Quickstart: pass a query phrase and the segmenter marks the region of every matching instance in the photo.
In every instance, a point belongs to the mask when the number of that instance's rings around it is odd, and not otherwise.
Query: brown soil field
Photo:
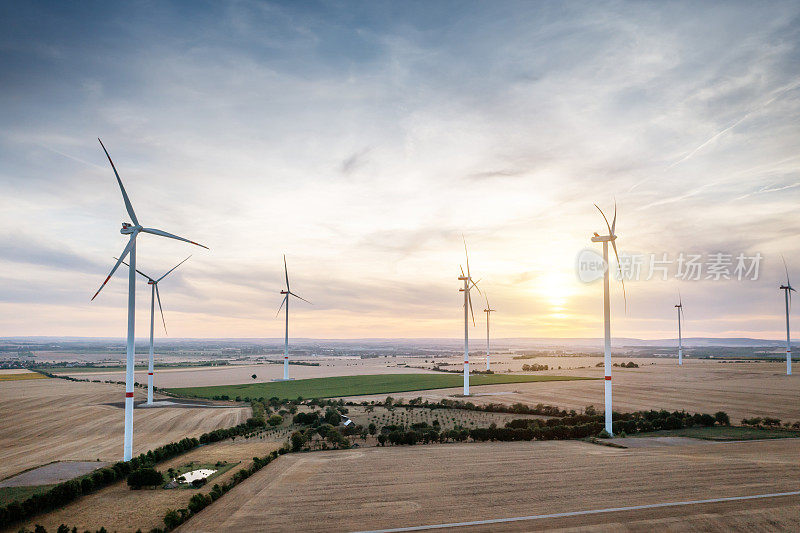
[[[785,363],[722,363],[710,360],[686,360],[681,368],[674,361],[658,359],[633,359],[641,367],[632,369],[613,368],[613,406],[616,411],[631,411],[643,409],[662,409],[712,413],[722,410],[727,412],[733,421],[738,422],[744,417],[765,416],[777,417],[784,421],[800,421],[800,404],[796,400],[800,395],[800,374],[785,376]],[[603,381],[561,381],[551,382],[472,387],[470,401],[477,403],[522,403],[533,405],[540,403],[554,405],[562,408],[580,410],[590,404],[602,410],[604,403]],[[391,394],[393,398],[409,399],[419,397],[434,401],[462,394],[461,388]],[[599,377],[603,375],[603,368],[579,369],[556,371],[559,375],[573,375]],[[385,395],[347,398],[357,402],[385,399]]]
[[[56,511],[34,518],[28,522],[17,524],[8,531],[15,531],[24,526],[32,531],[36,523],[45,526],[48,531],[55,531],[61,523],[78,527],[79,531],[89,530],[94,531],[103,526],[109,531],[129,532],[138,530],[147,531],[157,527],[164,527],[163,518],[167,510],[186,507],[190,498],[199,492],[206,493],[211,489],[207,486],[197,489],[182,489],[130,490],[124,482],[118,482],[102,490],[80,499]],[[158,464],[158,470],[165,471],[171,467],[177,468],[192,461],[199,463],[214,463],[218,461],[241,464],[213,479],[210,483],[227,482],[238,469],[249,464],[254,456],[264,456],[281,446],[281,442],[250,439],[242,441],[237,438],[236,442],[226,441],[198,448],[181,456]]]
[[[286,455],[266,467],[186,523],[180,532],[254,531],[356,531],[514,517],[794,491],[798,490],[800,439],[794,440],[711,443],[619,449],[576,441],[461,444],[351,450]],[[800,512],[800,495],[775,498],[692,505],[487,525],[474,528],[479,531],[581,530],[628,531],[672,530],[728,531],[732,529],[768,531],[795,531]]]
[[[252,365],[235,365],[208,367],[171,368],[155,370],[155,386],[165,388],[239,384],[248,383],[268,382],[283,377],[283,366],[278,364],[254,364]],[[358,359],[340,358],[336,360],[320,360],[321,366],[290,365],[290,377],[298,379],[351,375],[382,374],[422,373],[429,371],[398,366],[394,360],[378,359]],[[124,381],[124,371],[106,371],[104,372],[88,372],[62,373],[79,379]],[[147,371],[136,371],[135,378],[138,383],[147,383]],[[253,380],[251,375],[256,373],[257,379]]]
[[[29,468],[55,461],[71,460],[86,461],[117,461],[121,459],[124,423],[123,410],[107,404],[120,402],[124,395],[124,387],[118,385],[78,382],[56,379],[0,382],[0,479]],[[250,414],[250,408],[193,408],[166,407],[134,410],[134,455],[188,436],[197,436],[213,429],[235,425],[245,420]],[[146,400],[146,391],[137,388],[135,395],[136,400]]]
[[[26,369],[0,369],[0,376],[10,374],[30,374],[35,373],[30,370]]]

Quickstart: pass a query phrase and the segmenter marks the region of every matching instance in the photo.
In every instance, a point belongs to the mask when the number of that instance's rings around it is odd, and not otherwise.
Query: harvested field
[[[88,461],[59,461],[29,470],[0,482],[0,488],[5,487],[34,486],[56,484],[84,475],[109,464],[108,462]]]
[[[796,400],[800,394],[800,375],[786,376],[784,363],[722,363],[711,360],[685,360],[682,368],[670,360],[649,360],[653,363],[634,369],[613,368],[613,387],[614,411],[631,411],[645,409],[662,409],[712,413],[725,410],[737,424],[743,418],[770,416],[791,422],[800,421],[800,404]],[[533,405],[540,403],[555,405],[561,408],[579,410],[590,404],[602,410],[604,403],[602,382],[561,381],[544,384],[524,384],[483,386],[471,391],[475,395],[469,399],[475,403],[522,403]],[[462,391],[457,388],[394,394],[393,397],[409,399],[417,397],[434,401],[459,395]],[[560,370],[562,375],[599,377],[603,375],[603,368]],[[386,395],[354,396],[352,401],[383,400]]]
[[[241,384],[246,383],[267,383],[275,379],[282,378],[283,373],[282,364],[250,364],[244,365],[209,366],[203,367],[155,369],[155,386],[169,388]],[[394,360],[380,359],[370,359],[364,360],[340,357],[335,360],[320,359],[320,366],[290,365],[290,377],[300,379],[356,375],[433,373],[429,371],[399,366]],[[59,372],[79,379],[124,381],[124,370],[87,372],[82,370]],[[147,383],[147,373],[143,370],[135,372],[135,380],[140,383]],[[252,374],[256,374],[257,378],[252,380]]]
[[[238,385],[207,387],[175,388],[167,390],[175,394],[211,398],[224,395],[232,399],[236,397],[295,399],[299,397],[308,398],[329,398],[345,395],[388,394],[400,392],[452,387],[463,383],[463,376],[458,374],[438,373],[426,374],[390,374],[343,376],[263,383],[246,383]],[[573,376],[568,377],[545,375],[476,375],[471,378],[471,384],[475,386],[491,384],[508,384],[570,380],[579,380],[598,379]]]
[[[603,509],[627,506],[798,491],[800,439],[738,443],[710,443],[618,449],[575,441],[463,444],[368,449],[286,455],[253,476],[181,527],[183,532],[245,531],[293,531],[366,530]],[[479,531],[518,531],[584,527],[607,530],[633,530],[698,529],[706,531],[750,530],[793,531],[800,515],[800,495],[776,498],[701,504],[495,524],[474,528]]]
[[[29,380],[38,379],[48,379],[48,377],[42,374],[31,372],[26,372],[24,373],[6,373],[0,374],[0,382],[9,381]]]
[[[75,382],[58,379],[0,382],[0,479],[27,469],[55,461],[75,460],[80,461],[116,461],[121,459],[123,432],[123,410],[107,404],[118,402],[124,396],[124,387],[117,385]],[[250,414],[250,409],[242,407],[221,408],[195,408],[164,407],[155,409],[134,409],[134,455],[188,436],[196,436],[213,429],[235,425],[245,420]],[[146,400],[146,391],[136,389],[136,400]]]
[[[191,497],[199,492],[206,493],[210,490],[208,486],[198,489],[191,488],[144,490],[130,490],[124,482],[118,482],[110,486],[80,499],[58,510],[19,524],[8,531],[17,531],[22,525],[33,531],[35,524],[42,524],[49,531],[55,531],[60,524],[67,524],[71,527],[77,526],[79,531],[94,531],[103,526],[109,531],[132,532],[138,529],[145,531],[164,526],[163,518],[167,510],[186,507]],[[253,456],[263,456],[280,447],[278,442],[267,442],[255,439],[242,442],[226,441],[198,448],[180,456],[159,464],[157,468],[164,472],[171,467],[176,469],[193,461],[200,464],[224,461],[231,463],[241,462],[243,467],[249,464]],[[236,466],[212,479],[214,483],[227,482],[241,466]]]

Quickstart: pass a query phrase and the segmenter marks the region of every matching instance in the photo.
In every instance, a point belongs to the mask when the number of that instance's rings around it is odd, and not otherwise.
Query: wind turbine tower
[[[125,422],[123,452],[123,461],[129,461],[132,457],[133,427],[134,366],[135,293],[136,273],[136,240],[139,233],[147,233],[183,241],[208,249],[207,247],[190,240],[157,229],[145,228],[139,223],[119,175],[107,151],[100,140],[98,139],[114,171],[129,216],[133,224],[124,222],[120,231],[123,235],[129,235],[129,241],[113,268],[98,290],[92,298],[94,300],[116,271],[124,259],[130,255],[130,264],[128,280],[128,303],[127,326],[125,416]]]
[[[609,435],[613,435],[612,424],[612,383],[611,370],[612,366],[611,353],[610,303],[609,284],[608,244],[611,243],[621,272],[616,244],[617,235],[615,234],[616,214],[616,203],[614,213],[613,222],[609,225],[607,218],[600,208],[594,204],[603,217],[608,229],[608,235],[602,236],[595,232],[591,242],[602,242],[603,248],[603,258],[605,266],[604,279],[604,370],[605,414],[605,430]],[[620,277],[624,296],[624,281]]]
[[[790,322],[789,315],[791,304],[791,292],[797,292],[791,285],[789,279],[788,268],[784,259],[782,257],[785,269],[787,281],[785,285],[781,285],[779,288],[785,292],[785,302],[786,324],[786,371],[787,375],[792,375],[792,356],[790,336]]]
[[[490,315],[492,312],[496,312],[496,310],[492,309],[488,301],[488,296],[484,295],[486,300],[486,309],[483,310],[486,314],[486,333],[487,335],[486,340],[487,344],[486,361],[486,371],[490,370]]]
[[[284,296],[277,314],[280,314],[281,309],[285,306],[285,344],[283,368],[283,376],[282,380],[289,380],[289,352],[288,343],[289,321],[289,297],[293,296],[310,304],[310,302],[292,292],[291,293],[288,277],[288,269],[286,265],[286,259],[284,254],[285,277],[286,289],[279,292],[284,295]]]
[[[475,325],[474,317],[474,313],[471,302],[470,291],[473,287],[480,293],[477,282],[473,281],[470,274],[467,246],[464,238],[467,273],[464,273],[463,266],[461,269],[461,276],[457,279],[463,282],[463,288],[459,289],[464,295],[464,377],[463,396],[469,396],[469,337],[468,333],[469,313],[472,317],[473,325]]]
[[[136,269],[137,272],[146,279],[151,288],[150,338],[148,366],[148,382],[147,405],[153,405],[154,366],[154,310],[155,300],[157,299],[165,333],[167,333],[165,321],[158,287],[158,283],[165,278],[182,264],[188,260],[191,256],[189,256],[159,278],[153,278]],[[130,268],[129,264],[121,262]]]
[[[679,293],[679,303],[673,307],[677,308],[678,320],[678,364],[682,366],[683,352],[682,345],[682,341],[681,320],[683,316],[683,311],[682,300]]]

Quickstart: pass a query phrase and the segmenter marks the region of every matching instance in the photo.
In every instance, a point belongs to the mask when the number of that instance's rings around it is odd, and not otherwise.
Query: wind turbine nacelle
[[[136,227],[129,223],[124,222],[123,221],[121,231],[120,229],[121,234],[131,234],[135,231]]]
[[[602,236],[596,235],[591,238],[592,243],[593,242],[609,242],[614,241],[617,237],[614,235],[610,235]]]
[[[282,290],[281,289],[280,294],[288,294],[288,291]]]

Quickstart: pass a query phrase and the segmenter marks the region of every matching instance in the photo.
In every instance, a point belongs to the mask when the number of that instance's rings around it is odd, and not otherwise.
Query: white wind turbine
[[[159,278],[155,279],[137,269],[135,271],[148,280],[148,283],[151,287],[151,302],[150,325],[150,338],[148,368],[148,382],[147,405],[152,405],[153,401],[154,367],[154,310],[155,300],[157,299],[162,319],[163,326],[166,334],[167,333],[165,321],[158,287],[158,283],[191,257],[190,255]],[[123,261],[122,263],[129,267],[131,267]]]
[[[463,396],[469,396],[469,344],[468,325],[469,319],[468,310],[472,317],[473,325],[475,325],[474,316],[470,295],[470,291],[473,287],[478,290],[479,294],[481,293],[477,284],[478,282],[473,281],[470,274],[467,246],[464,238],[465,253],[467,272],[465,276],[463,268],[461,266],[461,276],[457,279],[463,282],[463,288],[459,289],[460,292],[464,292],[464,367],[463,369],[464,375]]]
[[[615,241],[618,237],[615,233],[616,215],[616,203],[612,225],[609,225],[607,218],[600,208],[594,204],[605,220],[608,230],[608,235],[600,236],[596,231],[590,241],[603,243],[603,258],[606,266],[604,274],[604,370],[605,414],[605,430],[609,435],[613,435],[612,426],[612,394],[611,369],[612,365],[611,356],[610,302],[609,287],[609,276],[608,243],[612,244],[621,274],[621,267]],[[624,282],[621,275],[620,280],[622,282],[623,296],[625,296]]]
[[[130,254],[130,264],[128,280],[128,304],[127,327],[125,415],[125,421],[123,455],[123,461],[129,461],[132,457],[133,427],[134,349],[135,310],[136,256],[136,240],[139,233],[147,233],[184,241],[208,249],[207,247],[190,240],[156,229],[142,227],[139,223],[119,175],[109,155],[102,142],[98,139],[112,167],[120,188],[127,212],[133,224],[123,222],[120,232],[124,235],[130,235],[129,240],[121,255],[105,280],[92,298],[94,300],[116,271],[124,259]]]
[[[486,364],[486,371],[490,370],[490,315],[492,312],[496,312],[496,310],[492,309],[488,301],[488,296],[484,294],[486,302],[486,309],[483,310],[486,314],[486,325],[487,341]]]
[[[284,295],[284,297],[276,315],[276,318],[285,304],[285,344],[283,370],[283,380],[289,380],[289,357],[288,338],[289,324],[289,297],[293,296],[307,303],[312,304],[308,301],[292,292],[291,293],[288,276],[288,269],[286,265],[286,259],[284,254],[285,279],[286,283],[286,289],[279,292]]]
[[[792,356],[790,336],[790,324],[789,315],[791,304],[791,292],[796,292],[796,290],[791,286],[789,278],[788,269],[784,258],[782,257],[786,273],[787,280],[785,285],[781,285],[779,289],[785,292],[786,331],[786,371],[787,375],[792,375]]]
[[[678,364],[682,365],[683,354],[682,343],[681,318],[685,318],[682,303],[682,299],[680,295],[680,291],[678,291],[679,295],[679,303],[673,307],[677,308],[678,322]]]

